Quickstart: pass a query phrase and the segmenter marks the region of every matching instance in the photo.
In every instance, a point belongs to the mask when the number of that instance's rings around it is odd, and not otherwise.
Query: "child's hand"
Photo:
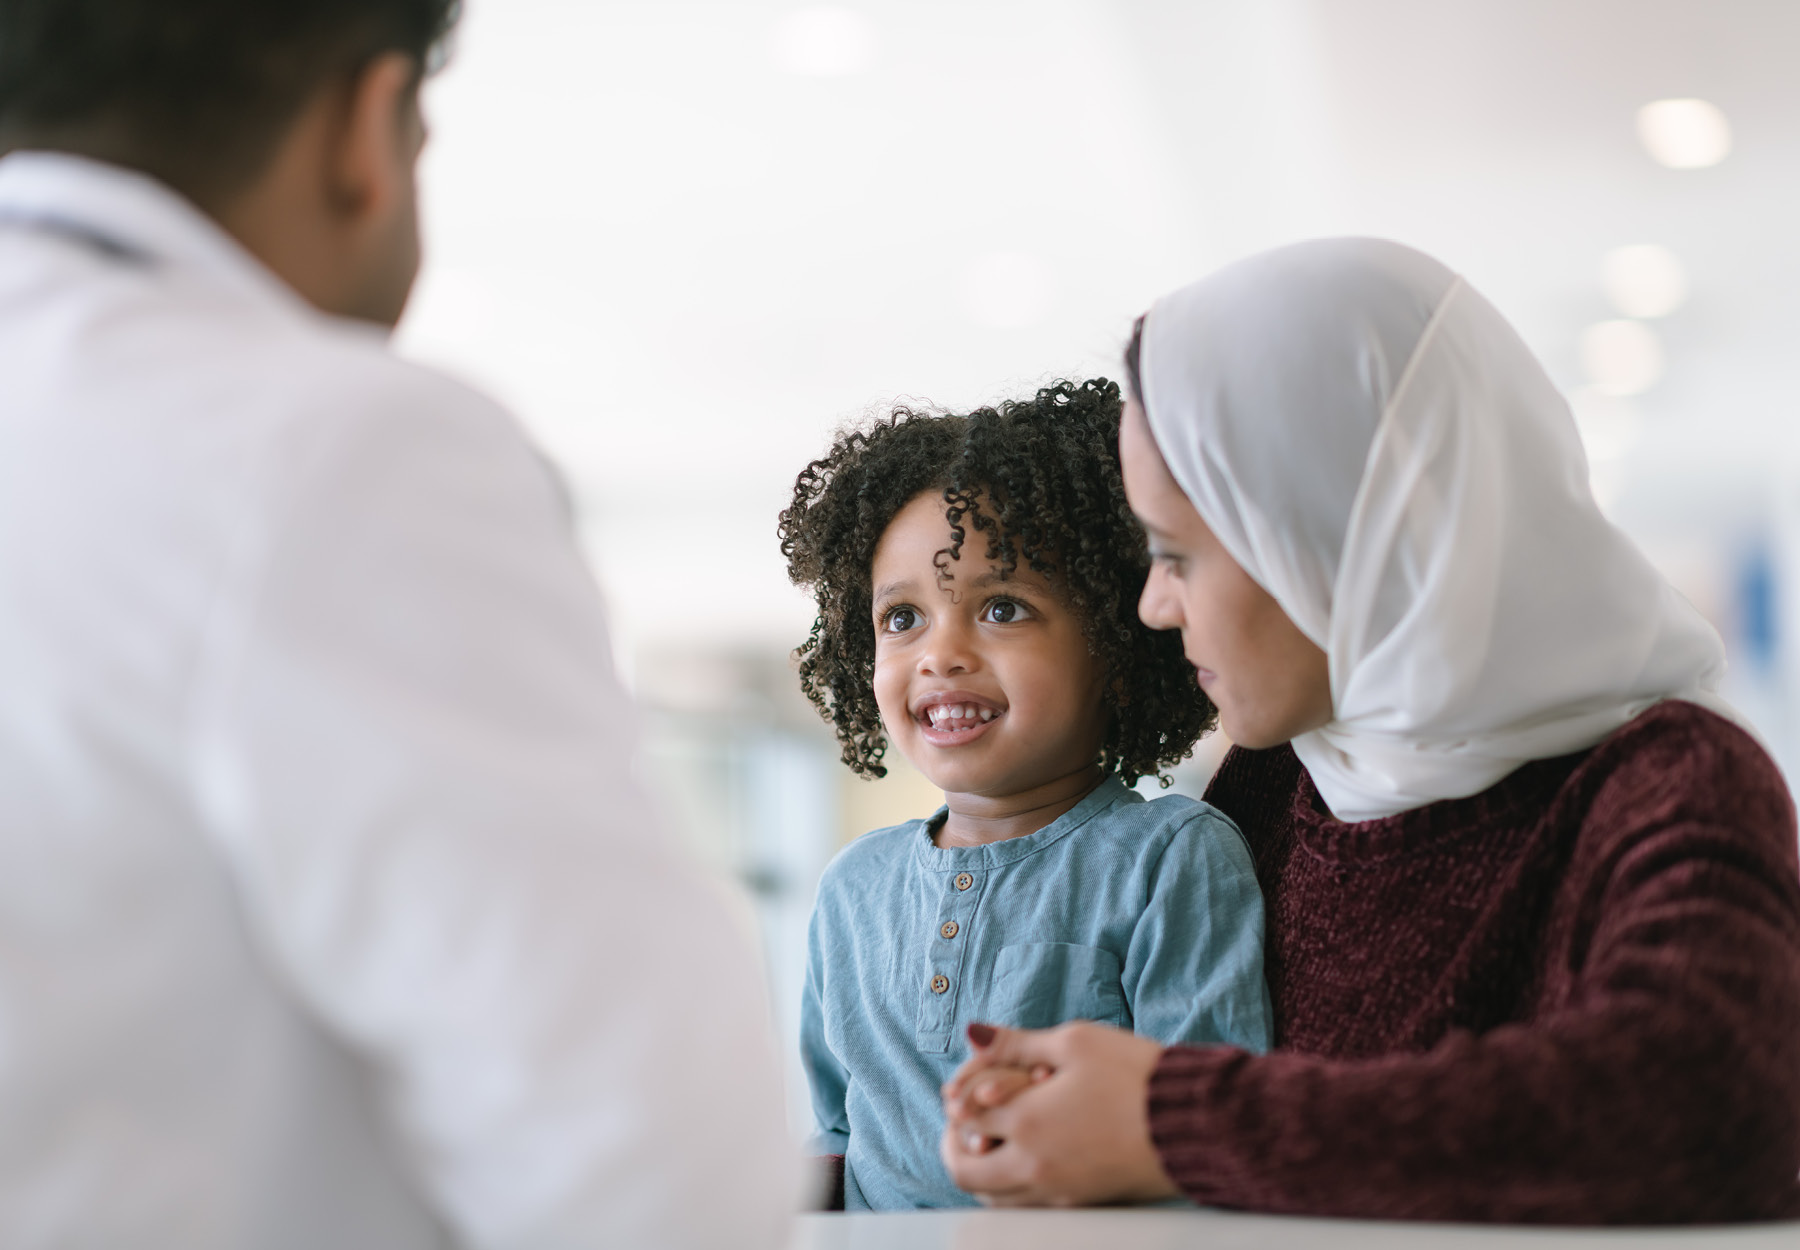
[[[970,1073],[961,1072],[943,1089],[946,1119],[953,1128],[959,1127],[970,1118],[1004,1105],[1029,1086],[1048,1078],[1052,1070],[1047,1064],[1037,1064],[1029,1069],[1014,1067],[991,1067]],[[982,1153],[993,1142],[977,1133],[967,1133],[966,1148],[973,1153]]]
[[[1157,1042],[1091,1022],[1073,1022],[1048,1031],[970,1029],[977,1052],[944,1088],[947,1122],[940,1153],[954,1183],[989,1206],[1081,1205],[1177,1197],[1179,1192],[1164,1170],[1149,1134],[1146,1091],[1164,1048]],[[1007,1099],[998,1107],[978,1106],[974,1098],[978,1088]],[[1041,1080],[1031,1080],[1038,1069],[1047,1073]]]
[[[1010,1066],[977,1066],[973,1058],[943,1086],[943,1113],[953,1122],[1008,1104],[1017,1093],[1049,1076],[1051,1069],[1047,1063],[1036,1064],[1030,1068],[1014,1068]]]
[[[999,1058],[988,1048],[997,1033],[993,1026],[975,1022],[968,1027],[968,1035],[974,1047],[973,1053],[941,1089],[947,1120],[953,1124],[986,1110],[1002,1106],[1031,1084],[1048,1076],[1053,1069],[1043,1062],[1030,1066],[1014,1066]]]

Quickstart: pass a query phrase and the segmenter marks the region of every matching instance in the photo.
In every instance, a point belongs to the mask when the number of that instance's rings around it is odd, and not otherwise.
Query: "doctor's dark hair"
[[[865,427],[842,434],[828,453],[802,470],[778,531],[790,578],[815,595],[818,614],[808,640],[794,651],[802,690],[836,730],[845,764],[863,776],[883,777],[886,740],[873,687],[876,639],[873,617],[872,564],[878,542],[898,512],[922,493],[942,493],[952,544],[938,555],[941,569],[958,560],[976,533],[985,538],[985,557],[1008,575],[1022,564],[1048,579],[1080,621],[1090,649],[1102,664],[1109,717],[1100,764],[1129,784],[1188,757],[1195,742],[1216,723],[1216,711],[1198,685],[1177,633],[1150,630],[1136,614],[1149,566],[1144,535],[1125,503],[1116,444],[1122,404],[1117,383],[1098,379],[1050,384],[1029,398],[957,415],[901,407]]]
[[[348,79],[384,52],[409,54],[423,70],[433,67],[460,13],[460,0],[0,0],[0,151],[29,147],[73,152],[142,170],[204,205],[251,183],[310,94],[335,78]]]

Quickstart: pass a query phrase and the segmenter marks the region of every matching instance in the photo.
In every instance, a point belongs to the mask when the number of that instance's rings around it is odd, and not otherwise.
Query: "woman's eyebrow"
[[[872,597],[873,601],[878,602],[908,593],[913,585],[912,579],[901,579],[884,584],[875,590]]]

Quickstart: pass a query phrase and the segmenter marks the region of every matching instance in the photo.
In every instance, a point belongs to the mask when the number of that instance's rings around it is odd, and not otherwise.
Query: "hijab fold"
[[[1244,260],[1160,300],[1145,318],[1140,365],[1145,407],[1155,439],[1180,486],[1229,553],[1328,657],[1335,719],[1292,743],[1335,817],[1366,820],[1485,790],[1524,763],[1588,748],[1662,698],[1690,699],[1736,719],[1717,694],[1725,659],[1719,635],[1600,513],[1589,488],[1587,462],[1566,402],[1495,307],[1437,261],[1389,241],[1344,238],[1298,244]]]

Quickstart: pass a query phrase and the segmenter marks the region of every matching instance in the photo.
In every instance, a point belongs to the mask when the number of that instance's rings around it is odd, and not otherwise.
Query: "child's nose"
[[[926,675],[945,676],[968,672],[979,666],[969,632],[954,625],[934,630],[930,642],[920,655],[920,671]]]
[[[947,676],[967,672],[973,667],[968,657],[958,652],[941,650],[925,655],[921,661],[921,671],[929,675]]]

